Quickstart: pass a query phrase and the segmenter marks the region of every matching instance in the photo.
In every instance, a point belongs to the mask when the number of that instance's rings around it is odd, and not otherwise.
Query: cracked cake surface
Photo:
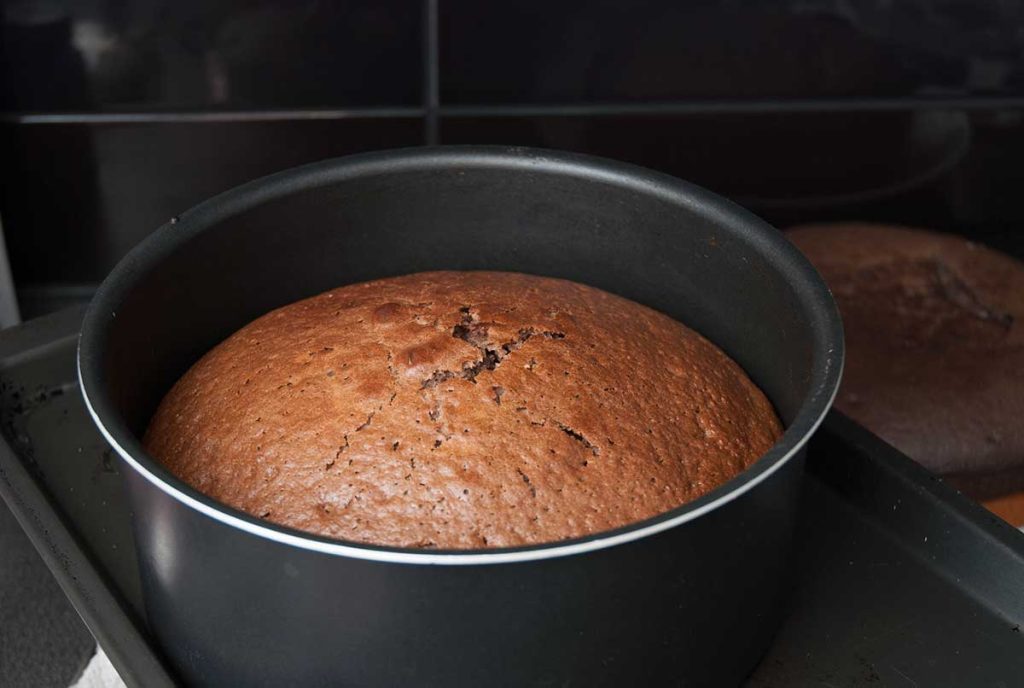
[[[734,361],[701,336],[663,314],[607,292],[564,280],[498,272],[433,272],[345,286],[272,311],[239,330],[193,365],[161,402],[143,439],[147,450],[183,480],[205,494],[262,519],[329,537],[392,546],[463,549],[533,544],[592,534],[654,516],[705,494],[756,461],[781,435],[781,426],[768,400]]]

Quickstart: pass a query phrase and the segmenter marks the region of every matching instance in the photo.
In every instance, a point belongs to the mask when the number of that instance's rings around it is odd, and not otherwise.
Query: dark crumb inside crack
[[[517,473],[519,474],[523,481],[527,486],[530,491],[532,496],[536,498],[536,490],[527,474],[520,468],[516,468]]]
[[[565,333],[557,331],[538,331],[533,328],[521,328],[516,337],[496,347],[488,346],[489,330],[486,323],[480,322],[478,317],[468,305],[460,308],[462,319],[452,328],[451,337],[467,342],[482,352],[480,359],[463,367],[461,371],[443,370],[435,371],[421,383],[421,389],[429,389],[454,378],[460,378],[475,383],[478,375],[485,371],[494,371],[508,355],[522,347],[525,343],[536,336],[541,336],[547,339],[560,340],[565,338]],[[497,400],[500,406],[500,395]]]
[[[594,456],[598,456],[600,453],[600,449],[586,438],[583,434],[568,426],[560,422],[555,421],[555,425],[564,433],[578,442],[591,451]]]

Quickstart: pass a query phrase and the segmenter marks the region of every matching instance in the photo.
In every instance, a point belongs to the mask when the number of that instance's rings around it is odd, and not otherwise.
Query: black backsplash
[[[370,105],[416,105],[420,101],[422,4],[405,0],[376,0],[361,2],[290,0],[259,2],[232,0],[139,0],[99,1],[7,0],[4,28],[5,49],[3,103],[8,110],[47,111],[175,110],[213,108],[274,108]]]
[[[858,219],[898,222],[955,231],[1023,256],[1020,155],[1024,150],[1024,8],[1020,0],[830,0],[671,2],[665,0],[478,3],[461,0],[90,0],[6,0],[0,58],[0,155],[4,161],[0,210],[15,278],[29,313],[48,307],[39,294],[88,292],[128,249],[169,217],[229,187],[285,167],[353,152],[434,142],[520,144],[575,150],[624,159],[678,175],[736,199],[779,226],[808,221]]]
[[[636,2],[574,0],[557,4],[540,0],[520,0],[497,11],[488,3],[448,3],[442,5],[441,48],[444,100],[451,102],[504,102],[523,99],[536,102],[703,99],[866,97],[1020,92],[1022,71],[1020,26],[1024,20],[1024,6],[1016,2],[972,2],[853,0],[674,2],[643,0]]]

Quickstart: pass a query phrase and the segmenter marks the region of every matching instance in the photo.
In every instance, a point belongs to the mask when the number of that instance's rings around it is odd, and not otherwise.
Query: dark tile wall
[[[523,101],[537,102],[702,99],[865,97],[1024,93],[1024,4],[1013,0],[925,0],[890,2],[883,0],[721,0],[714,2],[571,0],[556,3],[534,0],[503,4],[499,10],[492,4],[441,1],[442,101],[465,103]]]
[[[1017,0],[835,0],[672,2],[667,0],[486,3],[437,0],[440,141],[444,143],[504,143],[568,149],[624,159],[681,176],[728,195],[780,225],[823,219],[878,219],[957,230],[1024,255],[1019,236],[1024,135],[1024,5]],[[24,299],[54,286],[81,299],[127,250],[172,215],[239,183],[292,165],[365,150],[422,144],[425,140],[425,0],[5,0],[0,58],[0,210],[16,280]]]
[[[578,0],[497,3],[439,0],[441,100],[450,103],[564,102],[571,101],[912,96],[1024,94],[1024,5],[1016,0],[790,0],[720,0],[713,2]],[[307,107],[418,104],[422,93],[423,0],[5,0],[2,105],[14,110],[69,110]]]
[[[415,0],[377,0],[357,2],[333,2],[322,0],[105,0],[55,2],[51,0],[7,0],[3,29],[3,102],[5,109],[27,111],[88,111],[217,108],[263,108],[417,104],[420,98],[422,67],[422,4]]]
[[[326,121],[218,122],[100,125],[80,124],[0,127],[0,140],[4,141],[5,179],[0,193],[7,243],[15,279],[19,284],[98,282],[131,247],[171,217],[220,192],[260,176],[305,163],[372,149],[417,145],[422,142],[422,126],[417,118],[393,118]]]

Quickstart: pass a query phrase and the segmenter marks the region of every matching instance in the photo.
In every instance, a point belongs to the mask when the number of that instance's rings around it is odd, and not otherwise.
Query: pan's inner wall
[[[561,277],[602,288],[661,310],[698,330],[735,358],[770,397],[785,422],[791,422],[808,392],[817,341],[806,309],[787,274],[786,261],[756,234],[757,221],[726,217],[700,200],[651,193],[614,177],[544,168],[440,165],[381,171],[373,175],[333,181],[311,180],[313,186],[270,197],[232,212],[201,210],[187,214],[161,238],[168,242],[175,231],[187,233],[220,214],[212,226],[174,247],[152,267],[146,266],[119,306],[110,328],[103,365],[111,399],[134,433],[140,436],[162,395],[199,356],[238,328],[272,308],[343,284],[433,269],[498,269]]]

